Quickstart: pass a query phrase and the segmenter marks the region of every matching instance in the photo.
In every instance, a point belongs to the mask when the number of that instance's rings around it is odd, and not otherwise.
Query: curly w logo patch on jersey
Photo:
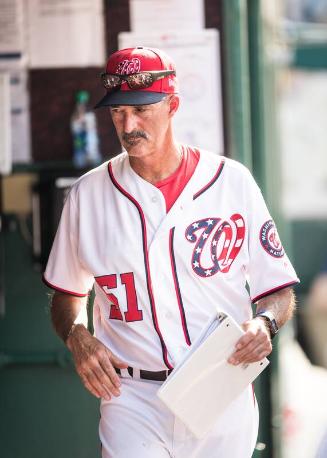
[[[279,258],[284,256],[285,252],[280,240],[278,234],[276,227],[273,220],[268,220],[262,225],[260,232],[260,236],[259,234],[261,244],[267,253],[274,257]]]
[[[195,243],[192,258],[192,267],[195,273],[202,277],[211,277],[220,271],[224,273],[228,272],[233,262],[237,256],[242,246],[245,236],[245,225],[243,217],[239,214],[233,214],[228,222],[219,218],[212,218],[202,219],[194,222],[188,226],[185,232],[186,239],[191,243]]]

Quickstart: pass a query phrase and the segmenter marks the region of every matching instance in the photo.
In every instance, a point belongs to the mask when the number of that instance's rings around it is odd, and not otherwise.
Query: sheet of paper
[[[11,71],[11,113],[12,135],[12,159],[14,163],[21,162],[26,163],[31,161],[31,143],[30,120],[29,100],[28,83],[28,74],[27,70],[22,69],[19,69]]]
[[[10,77],[9,73],[0,73],[0,174],[6,174],[10,173],[11,169],[11,130],[10,107]]]
[[[22,53],[24,47],[23,8],[23,0],[0,0],[0,54],[12,55],[13,54]]]
[[[242,394],[269,363],[267,358],[254,363],[235,366],[228,363],[228,359],[235,349],[235,344],[244,332],[236,322],[228,315],[217,317],[217,322],[210,322],[180,363],[160,388],[157,393],[159,397],[166,405],[189,429],[196,437],[201,438],[209,431],[218,419],[232,403],[238,397]]]
[[[183,367],[184,363],[191,358],[191,356],[201,345],[216,329],[223,321],[227,316],[225,313],[219,312],[218,314],[211,317],[203,328],[202,332],[201,332],[197,338],[187,350],[182,357],[175,366],[171,379],[176,375],[179,368]]]
[[[287,78],[283,80],[284,84],[279,89],[281,96],[279,106],[279,124],[281,131],[281,154],[283,170],[283,205],[284,213],[289,218],[299,219],[308,218],[325,219],[327,214],[327,156],[326,152],[327,136],[326,130],[327,122],[327,71],[316,71],[288,70]]]
[[[28,0],[28,43],[30,63],[30,68],[71,67],[96,66],[103,66],[105,62],[103,0]]]
[[[5,59],[0,57],[0,74],[3,72],[9,74],[10,80],[10,94],[11,140],[11,156],[13,162],[21,162],[26,163],[31,161],[31,144],[30,121],[29,101],[28,80],[28,74],[26,62],[26,58],[23,56],[16,59]]]
[[[191,31],[195,32],[203,29],[205,24],[204,15],[204,0],[130,0],[130,11],[131,31],[136,32],[147,33],[161,31],[165,33],[173,31]]]
[[[120,48],[132,46],[147,46],[159,48],[166,52],[174,59],[177,69],[177,74],[180,84],[180,91],[181,103],[178,111],[174,119],[174,130],[178,141],[191,145],[203,148],[219,154],[223,153],[223,130],[221,84],[221,66],[219,50],[219,38],[218,31],[213,29],[206,29],[199,32],[172,33],[164,35],[152,34],[123,33],[119,34],[119,44]]]

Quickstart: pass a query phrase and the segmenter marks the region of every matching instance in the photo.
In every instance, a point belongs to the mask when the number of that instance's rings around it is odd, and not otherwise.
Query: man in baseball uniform
[[[100,436],[103,458],[247,458],[251,456],[256,442],[258,423],[258,410],[251,386],[232,402],[204,439],[197,440],[178,419],[166,409],[157,396],[157,390],[215,312],[222,311],[232,316],[245,330],[228,362],[235,365],[258,361],[272,352],[271,339],[292,314],[294,300],[291,288],[298,280],[279,239],[276,228],[257,185],[247,169],[235,161],[177,142],[173,133],[172,121],[179,105],[176,69],[171,59],[160,50],[140,47],[121,50],[111,55],[101,79],[107,93],[97,106],[108,107],[124,152],[81,177],[72,188],[66,202],[44,276],[45,282],[55,290],[52,302],[52,318],[55,329],[72,353],[78,373],[85,387],[101,400]],[[87,297],[93,285],[95,289],[94,314],[94,336],[89,333],[84,320]],[[256,303],[256,316],[252,316],[251,303]]]

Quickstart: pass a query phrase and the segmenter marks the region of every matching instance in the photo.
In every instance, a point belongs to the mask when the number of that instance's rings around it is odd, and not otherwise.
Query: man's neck
[[[134,171],[145,180],[153,184],[165,179],[175,172],[181,163],[183,155],[181,146],[173,142],[165,151],[158,151],[141,158],[130,156],[129,158],[130,164]]]

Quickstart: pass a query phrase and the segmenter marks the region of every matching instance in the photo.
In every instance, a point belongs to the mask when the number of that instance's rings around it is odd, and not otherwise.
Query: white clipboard
[[[234,319],[222,312],[213,317],[197,339],[166,381],[162,384],[157,394],[162,401],[188,428],[198,439],[203,438],[227,407],[264,369],[269,363],[267,357],[258,362],[235,366],[226,361],[235,350],[235,345],[244,332]]]

